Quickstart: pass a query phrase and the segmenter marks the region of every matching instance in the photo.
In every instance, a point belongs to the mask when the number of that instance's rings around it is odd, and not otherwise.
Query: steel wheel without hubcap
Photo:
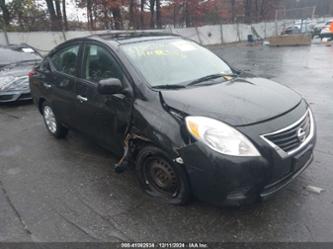
[[[163,150],[153,146],[146,146],[140,150],[136,158],[136,170],[138,179],[144,191],[149,195],[169,204],[178,205],[184,204],[189,201],[191,194],[190,188],[186,172],[183,166],[175,164]]]
[[[171,195],[172,196],[176,196],[179,190],[179,186],[180,184],[178,179],[176,173],[169,163],[162,159],[155,158],[151,158],[151,160],[147,160],[145,167],[146,168],[145,173],[145,179],[146,183],[151,185],[157,191],[163,194]]]
[[[49,106],[45,106],[43,110],[43,114],[45,121],[47,127],[51,133],[55,134],[57,130],[57,125],[56,121],[55,116],[52,110]]]

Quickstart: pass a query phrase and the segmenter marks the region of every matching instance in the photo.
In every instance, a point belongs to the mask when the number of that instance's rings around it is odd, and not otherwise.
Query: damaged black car
[[[34,101],[43,117],[48,131],[57,138],[64,138],[69,129],[79,131],[109,150],[120,159],[115,168],[119,173],[129,167],[135,168],[140,183],[145,192],[154,197],[172,204],[184,204],[194,197],[200,200],[220,205],[242,205],[265,199],[285,186],[306,169],[312,161],[316,137],[314,117],[306,101],[294,91],[270,80],[249,75],[233,68],[220,58],[205,48],[192,41],[173,35],[162,33],[133,33],[102,34],[68,41],[53,49],[40,65],[30,73],[30,85]]]

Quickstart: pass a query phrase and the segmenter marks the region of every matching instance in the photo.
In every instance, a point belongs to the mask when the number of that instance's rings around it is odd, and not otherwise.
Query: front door
[[[121,80],[124,86],[129,87],[128,81],[125,77],[121,68],[107,48],[100,44],[96,43],[85,43],[84,50],[81,78],[76,84],[76,90],[75,115],[76,127],[82,132],[101,143],[103,145],[111,149],[118,154],[122,153],[123,147],[124,133],[129,123],[131,106],[131,95],[121,93],[110,95],[101,95],[98,91],[98,85],[100,80],[111,78],[117,78]]]

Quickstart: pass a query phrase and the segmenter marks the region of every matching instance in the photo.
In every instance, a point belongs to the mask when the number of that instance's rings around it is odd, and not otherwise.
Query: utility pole
[[[316,12],[317,8],[317,6],[314,6],[313,9],[312,15],[312,19],[316,18],[315,17]]]
[[[278,36],[278,10],[275,10],[275,35]]]

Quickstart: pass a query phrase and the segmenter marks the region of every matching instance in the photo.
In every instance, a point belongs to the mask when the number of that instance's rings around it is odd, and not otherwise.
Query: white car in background
[[[327,22],[325,21],[321,21],[319,22],[314,26],[313,33],[313,37],[317,37],[316,36],[320,37],[321,32],[323,28],[325,28]]]
[[[326,38],[333,38],[333,33],[330,29],[330,26],[333,21],[332,19],[331,21],[327,22],[325,26],[321,31],[320,36],[321,39]]]

